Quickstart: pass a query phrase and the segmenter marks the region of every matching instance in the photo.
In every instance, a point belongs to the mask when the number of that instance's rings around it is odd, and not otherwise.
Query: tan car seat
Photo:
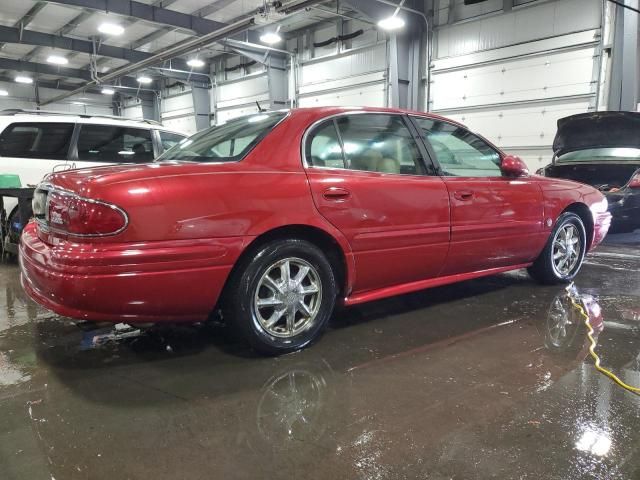
[[[364,151],[361,155],[354,157],[351,161],[350,168],[354,170],[369,171],[377,171],[377,166],[379,162],[383,159],[382,154],[378,151],[373,149],[369,149]]]
[[[376,167],[376,171],[382,173],[386,173],[397,174],[401,173],[400,164],[398,160],[391,158],[381,158],[378,162]]]

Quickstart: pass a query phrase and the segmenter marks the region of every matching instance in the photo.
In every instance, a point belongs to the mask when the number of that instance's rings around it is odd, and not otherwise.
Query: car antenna
[[[266,109],[263,109],[260,104],[259,101],[254,102],[256,103],[259,113],[267,112],[266,111]]]

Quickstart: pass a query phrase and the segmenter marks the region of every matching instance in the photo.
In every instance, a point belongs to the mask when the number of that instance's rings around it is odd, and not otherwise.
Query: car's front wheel
[[[579,216],[571,212],[566,212],[559,217],[545,248],[538,258],[528,270],[529,274],[536,280],[545,284],[567,283],[573,280],[581,268],[587,248],[586,235],[584,224]]]
[[[239,264],[231,278],[223,304],[224,317],[256,351],[270,355],[277,355],[292,352],[305,347],[321,335],[334,309],[337,292],[337,283],[331,264],[320,249],[312,243],[298,239],[276,240],[265,244]]]

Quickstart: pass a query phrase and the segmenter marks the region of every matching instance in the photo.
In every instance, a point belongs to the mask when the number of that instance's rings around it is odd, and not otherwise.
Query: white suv
[[[55,171],[118,163],[142,163],[151,161],[169,148],[183,140],[187,136],[166,129],[156,122],[145,120],[138,121],[116,117],[12,109],[0,111],[0,174],[15,174],[19,176],[22,186],[36,185],[48,174]],[[10,219],[17,202],[6,198],[5,208]]]

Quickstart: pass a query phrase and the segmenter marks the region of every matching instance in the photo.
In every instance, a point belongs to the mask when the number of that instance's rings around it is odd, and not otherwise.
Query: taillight
[[[52,190],[48,193],[46,201],[45,218],[47,226],[52,230],[72,235],[85,236],[100,236],[117,234],[127,226],[127,217],[124,211],[118,207],[101,201],[83,198],[71,193]]]
[[[629,189],[630,188],[640,188],[640,170],[638,170],[633,176],[628,184]]]

